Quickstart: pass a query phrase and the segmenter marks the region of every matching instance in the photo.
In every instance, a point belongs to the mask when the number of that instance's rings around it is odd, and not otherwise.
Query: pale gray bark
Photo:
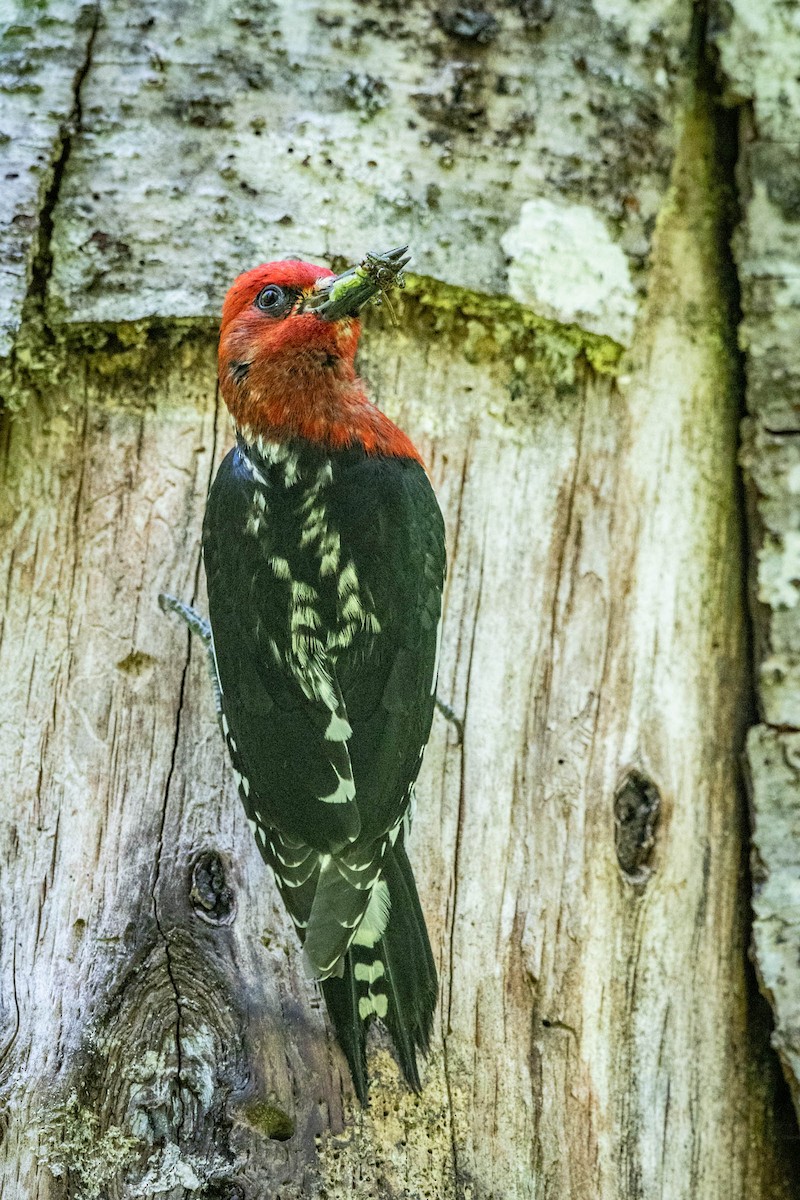
[[[749,882],[741,867],[749,838],[738,768],[751,699],[736,462],[740,390],[729,260],[725,128],[697,75],[700,41],[688,0],[596,0],[560,8],[546,0],[467,7],[390,1],[189,6],[174,0],[86,8],[75,30],[55,3],[33,10],[20,2],[3,76],[26,96],[17,50],[26,42],[54,97],[36,109],[40,143],[14,129],[17,174],[0,262],[0,294],[6,321],[5,404],[21,411],[2,425],[0,762],[6,783],[0,851],[0,1177],[11,1198],[345,1196],[662,1200],[786,1200],[796,1192],[797,1146],[787,1138],[768,1030],[748,973]],[[412,853],[443,986],[422,1095],[409,1094],[380,1034],[371,1045],[372,1103],[363,1113],[243,814],[220,741],[201,648],[157,609],[161,589],[204,604],[198,544],[206,488],[231,435],[214,387],[214,324],[224,289],[238,270],[283,253],[344,258],[409,239],[416,257],[397,325],[369,313],[359,365],[376,399],[421,445],[445,513],[451,554],[440,691],[464,720],[464,738],[437,716],[420,784]],[[773,820],[789,809],[791,772],[781,766],[768,779],[776,798],[758,847],[769,859]],[[752,735],[753,761],[779,730]]]

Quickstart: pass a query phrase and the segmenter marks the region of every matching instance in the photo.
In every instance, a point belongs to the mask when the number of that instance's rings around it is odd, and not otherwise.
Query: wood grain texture
[[[251,839],[219,738],[201,650],[156,608],[161,588],[203,603],[198,548],[205,489],[230,435],[214,391],[211,339],[144,347],[133,373],[125,354],[72,355],[57,389],[2,428],[2,773],[9,780],[0,853],[3,1132],[0,1175],[11,1197],[329,1197],[614,1198],[790,1198],[795,1166],[775,1121],[775,1072],[747,981],[742,807],[736,768],[748,703],[735,462],[737,416],[710,170],[716,152],[707,109],[688,114],[670,204],[660,223],[645,316],[619,381],[595,376],[579,358],[555,374],[548,343],[532,333],[510,347],[504,323],[470,318],[430,302],[404,301],[399,330],[370,319],[360,364],[377,400],[418,439],[446,514],[451,558],[440,690],[464,719],[464,738],[438,717],[420,783],[412,852],[443,986],[423,1094],[408,1093],[380,1036],[371,1043],[372,1105],[361,1112],[314,989],[303,977],[294,937]]]

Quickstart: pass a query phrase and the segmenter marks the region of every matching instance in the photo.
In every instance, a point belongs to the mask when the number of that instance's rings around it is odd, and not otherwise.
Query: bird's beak
[[[311,311],[327,322],[355,316],[367,302],[395,287],[404,287],[403,267],[411,260],[406,245],[381,253],[368,253],[362,262],[337,276],[320,279],[311,293],[305,297],[299,311]]]

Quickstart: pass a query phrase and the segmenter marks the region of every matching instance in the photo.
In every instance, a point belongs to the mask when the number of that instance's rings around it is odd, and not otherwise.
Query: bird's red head
[[[236,278],[223,304],[219,349],[219,380],[222,394],[240,432],[247,440],[259,436],[270,442],[301,438],[336,449],[360,442],[370,452],[419,458],[410,440],[370,403],[353,365],[361,328],[355,313],[379,288],[360,282],[352,271],[336,277],[331,270],[301,261],[287,260],[261,265]]]

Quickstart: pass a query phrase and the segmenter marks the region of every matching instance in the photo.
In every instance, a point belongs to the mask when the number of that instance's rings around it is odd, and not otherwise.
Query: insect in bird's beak
[[[395,287],[403,288],[404,281],[403,269],[411,259],[406,245],[381,253],[368,253],[362,262],[337,276],[320,279],[311,293],[304,298],[298,311],[310,311],[327,322],[355,316],[370,301],[377,297],[385,298],[387,292]]]

